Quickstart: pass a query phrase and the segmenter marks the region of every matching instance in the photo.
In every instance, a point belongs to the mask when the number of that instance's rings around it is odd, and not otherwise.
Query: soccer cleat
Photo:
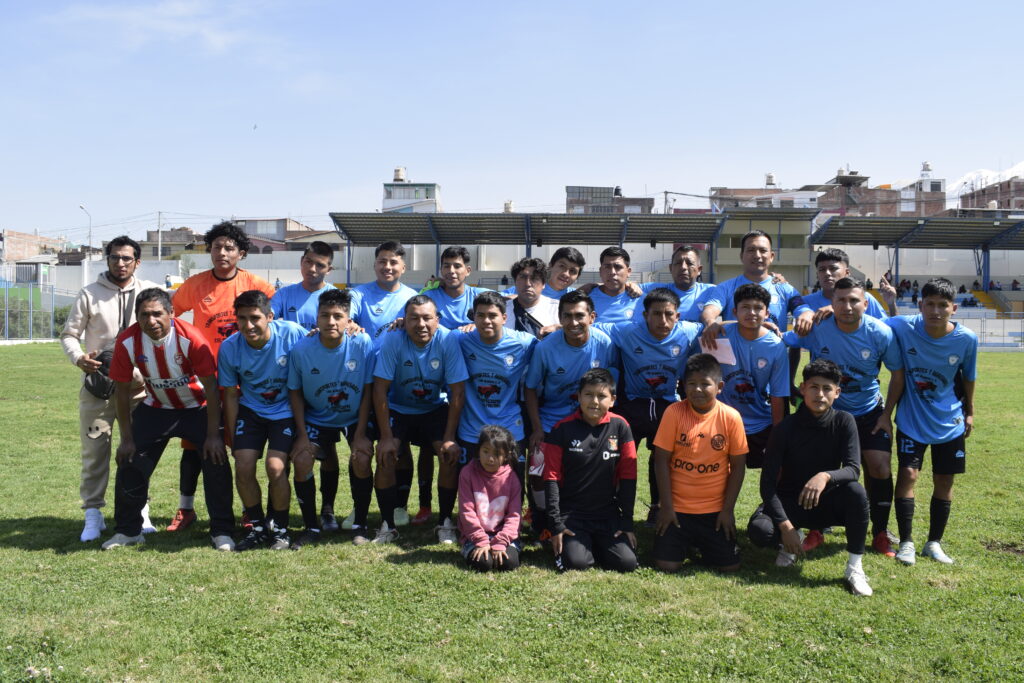
[[[271,531],[270,546],[271,550],[286,550],[290,548],[292,544],[287,528],[280,528],[274,527]]]
[[[352,541],[354,545],[359,546],[372,542],[368,535],[368,529],[364,526],[354,526],[351,528],[352,534]]]
[[[432,509],[429,507],[420,507],[416,515],[411,520],[412,525],[418,526],[429,522],[432,515]]]
[[[145,538],[141,533],[136,536],[129,536],[122,533],[115,533],[112,537],[102,544],[101,549],[107,550],[134,545],[140,545],[145,543]]]
[[[775,565],[778,567],[790,567],[796,562],[796,555],[785,551],[785,550],[780,549],[775,561]]]
[[[396,507],[394,510],[393,518],[396,527],[403,526],[407,526],[410,522],[409,514],[406,508],[402,507]]]
[[[388,544],[393,542],[399,537],[398,530],[389,528],[387,522],[382,522],[381,526],[372,542],[376,544]]]
[[[150,518],[150,510],[148,501],[141,511],[142,519],[142,533],[145,534],[155,533],[157,531]]]
[[[166,531],[171,532],[184,531],[196,521],[197,517],[194,509],[179,508],[176,513],[171,523],[167,526]]]
[[[270,542],[270,535],[265,527],[253,525],[246,536],[236,544],[234,550],[238,552],[242,552],[266,545]]]
[[[320,540],[321,532],[319,529],[307,529],[301,534],[291,544],[291,550],[297,551],[305,546],[318,544]]]
[[[906,565],[911,566],[916,563],[916,549],[914,544],[911,540],[904,542],[900,542],[895,556],[896,560]]]
[[[353,530],[356,528],[355,521],[355,512],[353,511],[343,520],[341,524],[341,528],[345,530]]]
[[[802,543],[802,548],[805,553],[816,549],[824,543],[824,536],[822,530],[810,530],[805,537]]]
[[[852,567],[848,565],[845,572],[845,580],[852,594],[856,596],[871,596],[873,591],[862,568],[860,567]]]
[[[450,518],[444,520],[444,522],[436,528],[439,542],[443,544],[455,544],[458,538],[458,533],[454,524]]]
[[[213,546],[217,551],[226,552],[230,552],[235,550],[236,546],[231,536],[227,534],[220,534],[218,535],[211,535],[211,541]]]
[[[244,529],[251,529],[253,525],[251,521],[248,516],[247,512],[243,511],[241,519],[241,524]]]
[[[85,522],[80,537],[81,542],[87,542],[99,539],[102,531],[106,529],[105,521],[102,512],[97,508],[90,508],[85,510]]]
[[[325,532],[334,532],[339,530],[339,525],[333,513],[331,512],[324,512],[320,514],[321,520],[321,529]]]
[[[877,533],[872,542],[871,546],[874,551],[887,557],[892,558],[896,556],[886,532],[884,531]]]
[[[924,547],[922,552],[922,556],[927,557],[943,564],[953,564],[954,560],[945,553],[938,541],[928,541]]]

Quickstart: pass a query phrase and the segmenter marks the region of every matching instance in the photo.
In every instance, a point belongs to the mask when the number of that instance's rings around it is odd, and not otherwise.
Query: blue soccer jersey
[[[616,296],[610,296],[603,293],[599,287],[594,287],[589,295],[594,304],[597,322],[613,324],[623,322],[630,322],[640,319],[640,315],[637,311],[643,311],[643,297],[631,298],[627,290]]]
[[[269,322],[271,337],[261,349],[250,347],[241,333],[234,333],[222,343],[218,356],[218,384],[223,387],[239,387],[241,391],[239,402],[265,419],[278,420],[292,417],[287,388],[290,351],[308,332],[296,323],[276,319]]]
[[[365,385],[372,383],[375,354],[372,342],[366,333],[353,336],[343,335],[340,345],[333,349],[325,347],[317,336],[303,338],[293,348],[289,358],[288,390],[302,390],[305,402],[305,421],[324,427],[341,428],[356,423]]]
[[[680,320],[699,323],[705,300],[715,286],[709,283],[695,282],[688,291],[679,289],[672,283],[647,282],[640,286],[645,295],[656,289],[665,288],[675,293],[680,299],[680,304],[678,310]],[[643,296],[637,309],[638,313],[643,310]]]
[[[562,290],[556,290],[546,283],[542,291],[542,295],[558,300],[559,299],[566,294],[577,289],[575,286],[570,286]]]
[[[585,372],[593,368],[607,368],[617,377],[618,373],[616,369],[618,353],[610,338],[604,332],[592,327],[588,341],[581,347],[574,347],[565,342],[563,330],[553,332],[539,342],[525,376],[524,386],[537,392],[540,403],[539,410],[542,426],[545,432],[550,431],[557,422],[571,415],[579,408],[578,399],[579,382]]]
[[[867,304],[866,314],[871,316],[880,320],[884,320],[889,317],[885,310],[881,305],[876,297],[865,291],[865,297]],[[823,307],[832,305],[832,301],[824,296],[820,290],[803,296],[803,303],[808,306],[811,310],[816,311]]]
[[[527,333],[503,328],[502,336],[495,344],[487,344],[482,341],[477,330],[467,333],[459,333],[459,340],[469,376],[466,388],[466,399],[459,426],[458,439],[468,443],[477,443],[481,427],[487,424],[497,424],[509,429],[517,441],[525,438],[520,408],[517,402],[520,382],[531,360],[538,339]]]
[[[850,334],[840,330],[833,316],[814,326],[808,335],[801,338],[791,331],[784,335],[783,340],[787,346],[808,349],[812,360],[822,358],[835,362],[842,371],[841,392],[834,404],[835,408],[849,412],[855,416],[867,414],[876,407],[881,399],[881,394],[878,376],[882,362],[891,370],[900,367],[899,349],[887,324],[865,314],[858,329]]]
[[[964,432],[962,405],[954,393],[954,378],[958,370],[962,370],[964,381],[976,380],[977,336],[973,331],[956,322],[952,332],[936,339],[927,334],[922,316],[918,314],[913,316],[896,316],[887,320],[899,345],[901,366],[906,372],[906,386],[897,408],[896,422],[901,432],[920,443],[937,444],[950,441]]]
[[[271,308],[275,319],[296,322],[307,330],[311,330],[317,327],[318,309],[320,296],[324,293],[335,289],[332,285],[327,285],[316,291],[312,292],[307,291],[300,282],[280,288],[274,295],[271,301]]]
[[[395,292],[385,291],[374,281],[356,286],[352,290],[351,318],[364,329],[373,341],[375,348],[379,348],[389,325],[396,319],[404,315],[404,308],[407,301],[419,292],[401,283]]]
[[[795,288],[787,283],[773,283],[771,276],[760,282],[753,282],[741,275],[717,285],[705,298],[704,305],[713,305],[720,308],[723,321],[736,320],[733,311],[735,307],[734,296],[736,289],[745,284],[757,284],[768,291],[771,297],[771,302],[769,306],[769,319],[784,331],[787,325],[787,314],[792,313],[795,317],[812,310],[804,304],[801,296]]]
[[[422,348],[418,346],[402,331],[387,335],[379,351],[373,376],[390,381],[388,399],[390,408],[402,414],[421,414],[433,411],[446,401],[445,391],[448,384],[467,381],[468,375],[458,339],[459,332],[454,332],[439,326],[431,340]]]
[[[638,398],[658,398],[670,401],[678,401],[677,385],[682,377],[687,358],[698,349],[698,337],[704,326],[685,321],[679,321],[664,339],[658,340],[649,332],[645,319],[635,323],[599,324],[595,326],[607,334],[618,349],[623,369],[626,397],[631,400]]]
[[[726,339],[728,338],[737,363],[721,365],[725,387],[719,399],[739,411],[742,417],[746,434],[753,434],[764,430],[773,424],[770,397],[788,397],[790,393],[787,347],[777,335],[768,331],[758,339],[750,341],[742,337],[738,323],[724,326]]]
[[[489,290],[483,288],[473,287],[466,285],[463,294],[454,298],[448,295],[441,286],[426,291],[425,295],[431,298],[435,303],[438,310],[440,325],[448,329],[454,329],[472,323],[473,302],[476,296]]]

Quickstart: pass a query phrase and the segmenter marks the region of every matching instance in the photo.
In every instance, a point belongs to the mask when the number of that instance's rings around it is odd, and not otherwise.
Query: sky
[[[412,181],[439,183],[445,211],[500,211],[507,199],[520,211],[564,212],[565,185],[620,185],[627,196],[661,196],[665,190],[705,196],[710,186],[759,187],[770,170],[783,188],[827,181],[842,165],[870,176],[872,184],[915,178],[925,159],[948,181],[980,168],[1003,169],[1024,159],[1019,41],[1024,5],[1017,3],[840,3],[666,2],[366,3],[302,0],[77,2],[0,0],[0,227],[85,241],[91,214],[95,241],[155,228],[158,210],[165,227],[188,225],[202,230],[223,217],[292,217],[316,228],[330,229],[329,211],[376,211],[396,166],[405,166]],[[707,207],[706,199],[680,197],[675,207]]]

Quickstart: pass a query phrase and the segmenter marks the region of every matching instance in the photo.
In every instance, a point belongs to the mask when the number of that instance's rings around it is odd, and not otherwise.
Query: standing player
[[[212,262],[212,269],[189,277],[175,292],[173,297],[174,313],[178,317],[189,311],[193,312],[193,323],[210,345],[215,357],[223,341],[237,330],[233,304],[238,295],[248,290],[259,290],[271,298],[276,291],[269,282],[239,267],[239,262],[244,259],[252,245],[244,231],[233,222],[225,221],[212,227],[203,237]],[[198,452],[192,444],[183,442],[180,469],[180,497],[179,508],[167,531],[184,530],[197,519],[193,507],[201,465]]]
[[[674,250],[669,267],[673,280],[672,285],[656,282],[645,283],[640,287],[645,294],[656,289],[665,287],[674,292],[680,299],[679,314],[680,320],[700,323],[704,296],[714,288],[714,285],[698,281],[702,268],[700,253],[691,245],[682,245]]]
[[[466,285],[466,280],[472,271],[469,264],[470,258],[468,250],[461,246],[450,246],[441,253],[441,273],[440,286],[426,291],[425,295],[431,298],[436,305],[441,327],[455,329],[472,324],[472,304],[478,294],[488,290]]]
[[[396,538],[394,514],[397,497],[395,464],[402,445],[414,444],[436,453],[439,459],[438,494],[442,507],[455,502],[445,499],[458,485],[457,461],[461,450],[455,439],[464,402],[467,373],[458,338],[459,333],[439,326],[437,306],[429,296],[417,295],[406,303],[403,329],[387,335],[378,356],[374,373],[373,400],[380,432],[377,454],[376,492],[383,523],[374,542],[387,543]]]
[[[274,550],[288,549],[291,544],[288,529],[290,494],[288,479],[288,458],[296,432],[287,388],[289,352],[306,335],[306,329],[297,323],[275,319],[267,296],[259,290],[252,290],[237,296],[234,305],[239,332],[225,340],[218,355],[219,383],[224,392],[224,423],[226,432],[233,435],[232,448],[237,489],[251,527],[249,534],[235,546],[238,552],[270,544]],[[296,489],[308,533],[319,535],[319,523],[316,517],[314,496],[307,489],[313,489],[312,471],[300,471],[297,467],[295,475]],[[256,464],[263,456],[264,447],[271,506],[268,519],[264,514],[261,491],[256,476]]]
[[[231,508],[231,473],[220,432],[220,399],[217,384],[215,359],[209,345],[194,326],[173,317],[171,300],[162,289],[152,288],[141,291],[135,302],[136,322],[118,336],[111,365],[111,378],[116,384],[117,419],[120,432],[120,443],[117,450],[118,468],[115,483],[115,534],[102,545],[104,550],[143,543],[141,511],[147,500],[150,479],[170,438],[184,438],[202,446],[201,464],[213,546],[218,550],[229,551],[234,548],[232,534],[234,518]],[[131,385],[136,367],[145,379],[147,396],[135,409],[131,409]]]
[[[816,324],[833,313],[832,302],[834,289],[838,281],[845,278],[850,278],[849,257],[844,251],[837,248],[830,248],[819,251],[815,257],[815,265],[819,287],[819,291],[803,296],[803,302],[815,312],[814,321]],[[870,295],[866,297],[866,314],[882,321],[891,315],[896,315],[895,290],[883,277],[880,283],[880,288],[888,306],[888,311],[882,308],[875,297]]]
[[[316,327],[319,296],[330,289],[331,285],[326,282],[326,276],[334,269],[332,264],[334,252],[330,245],[321,241],[314,241],[309,244],[304,251],[300,260],[301,282],[282,287],[272,296],[271,307],[275,319],[296,322],[309,331]]]
[[[582,254],[573,247],[561,247],[555,251],[549,262],[548,279],[542,291],[543,295],[553,299],[558,299],[566,293],[575,289],[574,285],[582,272],[585,265],[585,260]],[[509,288],[502,293],[508,295],[515,293],[515,288]]]
[[[336,444],[344,434],[350,447],[349,476],[354,507],[352,518],[353,542],[358,545],[368,542],[367,518],[373,492],[372,467],[372,432],[369,423],[375,353],[369,336],[363,333],[352,336],[347,334],[351,299],[347,291],[334,289],[321,296],[318,305],[318,335],[301,339],[293,348],[288,359],[288,389],[296,431],[291,456],[297,471],[312,471],[312,458],[322,459],[321,473],[339,470]],[[333,498],[328,502],[325,495],[322,516],[333,518]],[[314,496],[311,483],[307,490],[296,492],[303,501]]]
[[[627,288],[631,271],[629,253],[619,247],[608,247],[600,254],[600,275],[603,283],[590,291],[598,321],[602,323],[615,323],[632,321],[636,309],[640,301],[639,297]]]
[[[923,461],[925,449],[931,448],[933,475],[933,493],[930,505],[930,524],[928,540],[921,554],[942,563],[950,564],[954,561],[942,550],[941,543],[950,513],[954,476],[966,472],[965,440],[971,435],[974,424],[974,394],[978,340],[973,330],[951,320],[957,309],[955,302],[956,290],[946,278],[934,278],[922,287],[918,315],[893,317],[888,321],[899,344],[906,383],[889,392],[892,402],[886,406],[885,418],[889,418],[898,401],[896,442],[899,467],[894,501],[900,541],[896,558],[905,564],[915,564],[915,547],[911,536],[915,504],[914,489]],[[963,396],[959,399],[955,390],[955,377],[962,372]]]
[[[558,325],[558,301],[542,294],[548,275],[548,266],[539,258],[525,258],[516,262],[510,269],[515,286],[506,292],[516,295],[514,299],[509,299],[506,305],[506,326],[513,329],[530,333],[539,338],[553,330]]]

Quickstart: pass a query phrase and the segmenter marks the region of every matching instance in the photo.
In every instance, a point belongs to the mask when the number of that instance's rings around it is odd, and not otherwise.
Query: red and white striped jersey
[[[171,334],[159,347],[142,330],[138,323],[133,324],[118,336],[110,369],[110,376],[114,381],[131,382],[133,367],[138,367],[145,381],[147,395],[143,402],[152,407],[162,409],[181,409],[205,406],[205,395],[199,377],[216,375],[216,363],[209,344],[196,328],[187,322],[174,318],[172,322]]]

